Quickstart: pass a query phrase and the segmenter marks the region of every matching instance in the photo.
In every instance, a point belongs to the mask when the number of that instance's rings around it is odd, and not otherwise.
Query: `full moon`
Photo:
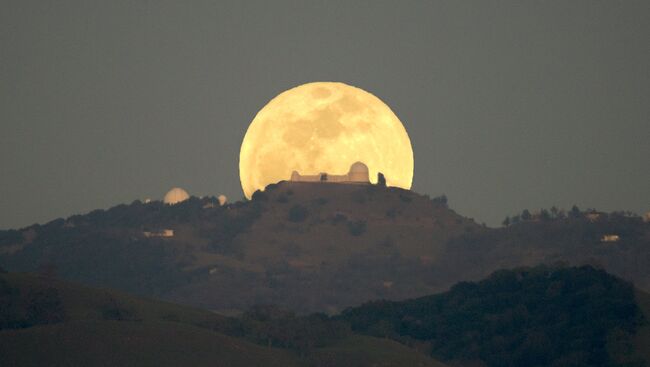
[[[303,175],[312,175],[324,172],[336,175],[347,173],[353,163],[359,161],[368,165],[371,182],[376,183],[378,171],[385,175],[387,185],[410,189],[412,183],[414,162],[413,153],[409,137],[402,123],[389,107],[374,95],[359,88],[337,82],[313,82],[287,90],[274,98],[258,112],[248,128],[241,147],[239,165],[241,184],[246,197],[250,199],[255,190],[262,190],[269,184],[289,179],[294,170]]]

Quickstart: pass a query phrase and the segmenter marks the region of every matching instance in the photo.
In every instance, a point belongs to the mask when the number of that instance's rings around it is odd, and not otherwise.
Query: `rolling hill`
[[[376,301],[344,311],[338,318],[349,322],[354,331],[401,341],[406,344],[423,343],[428,345],[431,355],[444,361],[469,365],[502,366],[642,366],[647,364],[650,345],[648,338],[648,296],[635,290],[632,285],[601,270],[588,266],[573,268],[538,266],[539,267],[497,271],[481,282],[462,282],[452,287],[448,292],[404,301]]]
[[[460,282],[446,292],[403,301],[378,300],[348,309],[333,318],[320,314],[301,316],[274,306],[257,306],[235,318],[185,306],[135,297],[121,292],[92,288],[41,276],[16,273],[0,274],[0,364],[20,366],[179,366],[292,366],[321,367],[419,366],[444,367],[443,361],[455,366],[645,366],[649,360],[650,340],[650,296],[617,277],[592,267],[539,267],[497,271],[480,282]]]
[[[0,365],[7,366],[271,366],[377,366],[400,366],[405,365],[439,367],[445,366],[421,353],[393,341],[343,332],[331,340],[322,337],[317,346],[299,349],[284,346],[255,344],[255,336],[265,331],[260,326],[244,319],[231,319],[206,311],[163,302],[139,298],[117,291],[91,288],[54,279],[26,274],[0,274]]]

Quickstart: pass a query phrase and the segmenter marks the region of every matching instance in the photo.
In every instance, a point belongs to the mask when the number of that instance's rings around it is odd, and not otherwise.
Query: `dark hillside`
[[[232,239],[240,232],[248,228],[260,213],[256,205],[236,205],[228,210],[224,207],[219,207],[215,198],[192,199],[174,206],[165,205],[161,202],[143,203],[136,201],[129,205],[120,205],[107,210],[96,210],[86,215],[76,215],[66,219],[58,219],[43,225],[35,225],[19,231],[0,232],[0,258],[8,270],[34,272],[49,268],[62,278],[94,285],[116,288],[145,295],[161,295],[176,287],[191,282],[195,275],[193,266],[205,248],[218,249],[211,252],[228,252],[222,249],[231,248]],[[171,228],[174,232],[174,238],[147,237],[144,232],[155,232]]]
[[[216,331],[228,329],[228,319],[210,312],[158,301],[137,298],[120,292],[90,288],[53,279],[25,274],[0,274],[0,366],[140,366],[144,365],[169,366],[189,365],[208,366],[299,366],[298,359],[289,352],[262,347],[245,340],[231,337]]]
[[[396,367],[406,365],[440,367],[444,365],[421,353],[393,341],[352,334],[345,324],[322,315],[300,317],[272,308],[258,308],[237,319],[223,317],[208,311],[157,301],[143,299],[111,290],[95,289],[49,278],[25,274],[0,274],[0,366],[228,366],[307,366],[317,367],[351,366],[368,367],[378,365]]]
[[[553,219],[545,219],[539,218],[514,224],[507,227],[474,233],[466,233],[449,241],[442,257],[447,260],[443,265],[449,267],[441,270],[442,274],[452,273],[454,269],[463,269],[468,279],[480,279],[496,269],[523,266],[532,266],[542,263],[550,264],[563,263],[574,265],[583,265],[588,264],[605,269],[611,273],[633,282],[638,288],[650,290],[650,222],[643,222],[640,217],[627,215],[623,213],[600,213],[596,219],[588,217],[588,213],[577,212],[570,216]],[[608,235],[616,235],[616,240],[611,242],[603,240]]]
[[[432,355],[446,361],[482,362],[489,366],[619,366],[642,365],[640,352],[645,348],[634,349],[634,336],[646,322],[637,303],[632,285],[593,267],[569,268],[536,267],[510,271],[502,270],[477,283],[459,283],[445,293],[401,302],[379,301],[345,311],[340,318],[349,322],[353,330],[371,335],[389,337],[406,343],[425,342],[429,345]]]
[[[26,329],[7,331],[0,331],[0,361],[7,366],[168,366],[243,366],[301,366],[297,358],[285,351],[266,348],[191,325],[165,322],[74,321],[69,323],[41,326]]]
[[[98,286],[105,286],[207,308],[223,310],[243,310],[257,303],[272,303],[300,311],[336,311],[348,306],[379,297],[397,299],[429,293],[447,285],[430,276],[432,264],[443,249],[447,240],[467,231],[484,230],[479,226],[448,209],[444,199],[431,199],[406,190],[359,185],[281,183],[256,194],[254,200],[219,207],[215,198],[193,199],[173,206],[156,202],[146,203],[136,202],[27,228],[17,231],[0,231],[0,265],[12,271],[41,271],[46,268],[63,278]],[[144,233],[173,229],[173,237],[146,237]]]
[[[482,226],[448,208],[445,197],[430,198],[407,190],[369,185],[280,182],[254,194],[253,200],[219,206],[216,198],[194,198],[173,206],[157,202],[143,203],[139,201],[18,230],[0,231],[0,266],[12,271],[52,273],[62,278],[96,286],[108,287],[227,313],[238,313],[256,304],[274,304],[303,313],[321,311],[333,314],[345,308],[373,299],[401,300],[443,291],[460,281],[481,279],[497,269],[560,263],[575,265],[591,264],[633,282],[642,289],[650,289],[650,223],[622,213],[600,213],[597,218],[576,209],[567,214],[527,215],[506,227],[493,229]],[[602,241],[605,235],[617,235],[615,242]]]

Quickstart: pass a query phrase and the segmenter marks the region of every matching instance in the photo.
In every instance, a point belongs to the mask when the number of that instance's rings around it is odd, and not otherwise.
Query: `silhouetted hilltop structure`
[[[348,173],[343,175],[335,175],[324,172],[317,175],[301,175],[298,171],[293,171],[290,180],[292,182],[310,182],[333,183],[362,184],[370,184],[369,175],[369,169],[363,162],[356,162],[352,164]]]

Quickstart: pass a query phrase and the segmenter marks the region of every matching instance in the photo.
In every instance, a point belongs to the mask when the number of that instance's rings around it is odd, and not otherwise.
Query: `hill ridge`
[[[347,307],[377,298],[399,300],[442,291],[458,281],[480,279],[497,269],[560,262],[574,265],[593,264],[633,282],[642,289],[650,289],[650,225],[638,219],[612,214],[594,222],[584,215],[555,219],[522,222],[502,228],[488,228],[460,215],[448,207],[445,195],[433,198],[403,189],[373,185],[352,185],[325,183],[296,183],[284,181],[255,193],[252,200],[219,206],[215,197],[193,198],[171,206],[158,201],[143,203],[139,201],[18,230],[0,231],[0,266],[12,271],[45,271],[54,269],[61,277],[95,286],[104,286],[223,312],[237,312],[259,303],[274,303],[301,312],[323,311],[334,314]],[[601,242],[601,236],[608,233],[620,234],[619,242]],[[157,236],[169,229],[171,237]]]

